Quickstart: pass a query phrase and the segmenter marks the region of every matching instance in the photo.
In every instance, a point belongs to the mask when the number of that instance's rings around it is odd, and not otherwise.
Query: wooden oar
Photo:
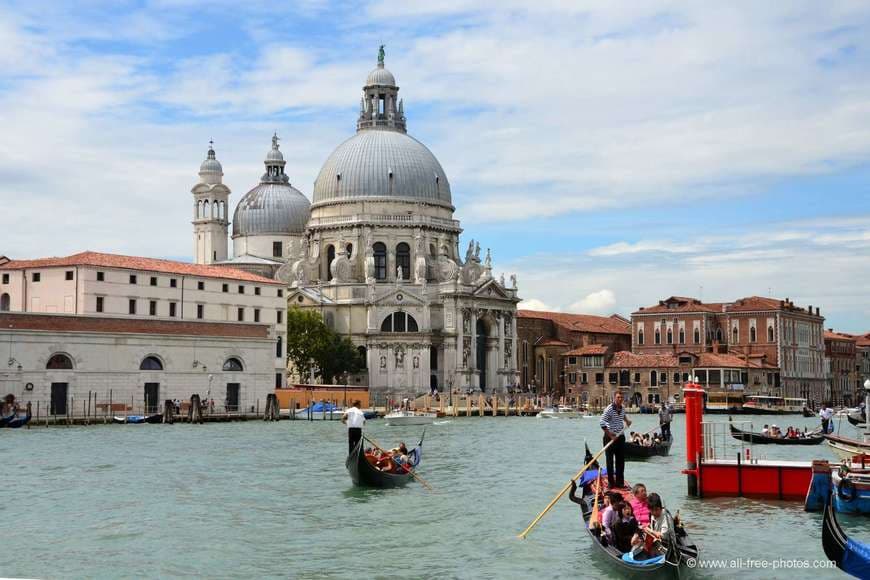
[[[572,483],[576,482],[589,467],[593,465],[597,460],[619,437],[613,439],[609,442],[598,452],[592,458],[562,489],[553,499],[543,511],[536,517],[522,533],[517,538],[524,539],[543,517],[571,487]],[[654,432],[660,428],[657,426],[642,435]]]
[[[416,474],[414,470],[402,465],[402,467],[407,470],[405,471],[418,481],[428,490],[434,492],[434,489],[421,477]],[[389,453],[379,446],[374,440],[367,436],[364,438],[369,441],[375,448],[379,449],[382,453],[389,454]]]
[[[599,511],[599,503],[598,499],[600,490],[601,482],[601,470],[599,470],[596,482],[594,503],[588,526],[591,530],[593,527],[593,523],[598,523]]]

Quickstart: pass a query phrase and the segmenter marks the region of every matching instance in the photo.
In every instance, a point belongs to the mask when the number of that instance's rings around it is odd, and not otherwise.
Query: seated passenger
[[[632,541],[639,529],[638,523],[634,516],[631,504],[624,502],[619,502],[615,508],[620,515],[617,521],[613,524],[612,529],[614,546],[621,552],[625,553],[631,550]]]
[[[634,498],[631,502],[633,513],[638,522],[641,527],[649,525],[650,517],[650,512],[647,497],[647,490],[644,484],[638,483],[632,488],[632,492]]]
[[[662,542],[667,542],[667,537],[671,528],[668,519],[668,515],[665,511],[660,497],[656,492],[649,495],[648,501],[651,515],[650,525],[643,529],[645,537],[644,546],[643,550],[647,558],[654,557],[666,553],[667,549]]]
[[[770,430],[767,424],[765,424],[761,432],[762,435],[766,436],[770,436]]]
[[[601,523],[604,534],[609,543],[613,543],[613,526],[620,518],[619,510],[617,509],[617,505],[622,502],[622,497],[620,493],[612,491],[605,494],[605,504],[606,506],[601,515]]]

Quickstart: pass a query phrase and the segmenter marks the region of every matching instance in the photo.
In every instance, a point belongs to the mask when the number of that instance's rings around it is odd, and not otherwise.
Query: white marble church
[[[312,202],[290,184],[276,135],[265,160],[266,170],[259,184],[240,199],[232,220],[233,258],[228,258],[227,245],[229,223],[226,210],[230,191],[222,182],[222,169],[211,147],[201,167],[199,182],[193,187],[195,256],[198,263],[224,265],[271,277],[288,284],[287,306],[318,309],[329,326],[350,338],[366,356],[368,374],[354,379],[378,392],[419,392],[434,388],[498,392],[517,384],[516,345],[516,277],[494,279],[489,248],[482,258],[480,245],[472,239],[460,255],[460,222],[454,218],[450,184],[440,163],[424,145],[407,134],[404,108],[394,76],[384,66],[382,49],[375,69],[369,74],[363,89],[356,134],[338,146],[326,160],[314,184]]]

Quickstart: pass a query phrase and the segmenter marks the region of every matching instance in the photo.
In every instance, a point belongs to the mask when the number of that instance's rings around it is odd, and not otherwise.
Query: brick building
[[[857,341],[853,336],[828,329],[824,334],[825,358],[827,389],[830,399],[835,406],[843,405],[848,406],[856,405],[863,399],[862,386],[862,381],[859,380],[857,352]]]
[[[573,355],[569,356],[569,351],[588,346],[596,345],[614,352],[630,349],[631,333],[629,321],[617,315],[601,316],[539,311],[517,310],[518,367],[520,387],[541,394],[566,395],[568,380],[566,365]]]
[[[825,398],[825,381],[823,329],[824,319],[817,308],[797,306],[788,299],[782,300],[753,296],[730,302],[705,303],[694,298],[673,296],[650,307],[641,308],[632,314],[632,350],[637,354],[713,353],[734,355],[746,361],[752,367],[763,368],[765,373],[774,373],[768,394],[787,397],[803,397],[817,405]]]
[[[566,365],[567,385],[566,394],[572,402],[599,409],[608,403],[617,389],[622,391],[628,404],[633,407],[652,406],[664,401],[676,402],[680,400],[683,386],[693,375],[706,388],[711,403],[730,396],[748,394],[768,394],[772,391],[778,369],[755,360],[728,354],[680,352],[676,354],[638,354],[626,351],[610,352],[599,344],[568,351]]]
[[[856,345],[856,371],[858,375],[857,381],[859,386],[859,392],[863,389],[863,385],[866,380],[870,380],[870,332],[862,335],[855,335]]]

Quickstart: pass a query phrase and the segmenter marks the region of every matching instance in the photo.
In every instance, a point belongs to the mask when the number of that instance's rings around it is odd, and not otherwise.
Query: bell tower
[[[228,233],[227,204],[230,191],[222,182],[223,173],[221,164],[216,158],[212,140],[206,157],[200,166],[199,181],[191,190],[193,195],[194,259],[196,264],[211,264],[227,260],[228,254]]]

